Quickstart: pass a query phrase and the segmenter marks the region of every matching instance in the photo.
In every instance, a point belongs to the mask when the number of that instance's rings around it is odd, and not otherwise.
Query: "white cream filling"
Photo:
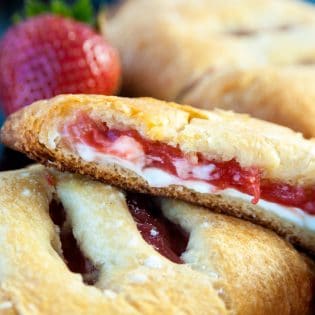
[[[266,211],[274,214],[286,220],[295,224],[313,231],[315,231],[315,216],[308,214],[301,209],[293,207],[290,207],[282,205],[262,199],[260,199],[256,205],[260,207]],[[245,201],[251,202],[253,197],[247,194],[238,191],[234,189],[227,189],[219,191],[219,194],[227,196],[241,199]]]
[[[110,155],[98,152],[92,148],[89,147],[83,144],[77,144],[76,147],[78,153],[83,160],[90,162],[94,161],[103,164],[115,164],[119,165],[136,173],[140,176],[147,181],[150,186],[159,188],[160,187],[166,187],[172,185],[177,185],[186,187],[194,190],[201,193],[214,193],[215,189],[213,185],[207,183],[201,180],[184,180],[179,178],[160,169],[151,167],[142,169],[142,165],[137,165],[129,161]]]
[[[98,152],[92,148],[82,144],[77,144],[76,147],[78,153],[82,159],[89,162],[93,161],[103,164],[116,164],[129,170],[133,171],[149,183],[149,185],[153,187],[166,187],[172,185],[182,186],[193,190],[199,193],[209,193],[232,197],[240,199],[249,202],[254,198],[249,195],[230,188],[221,190],[212,185],[201,180],[190,180],[182,179],[157,168],[150,167],[142,169],[142,163],[135,164],[135,163],[110,155]],[[315,216],[308,214],[301,209],[282,205],[261,199],[260,198],[256,205],[268,212],[272,213],[303,228],[313,231],[315,231]],[[201,173],[200,166],[196,166],[200,169],[193,170],[193,173]],[[209,166],[208,169],[213,169],[213,166]]]

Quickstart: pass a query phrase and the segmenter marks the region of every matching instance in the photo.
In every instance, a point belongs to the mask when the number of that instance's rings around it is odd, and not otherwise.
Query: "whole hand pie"
[[[302,315],[311,313],[312,286],[314,278],[308,261],[288,244],[273,233],[251,223],[209,212],[205,209],[174,200],[162,199],[151,200],[149,196],[124,193],[113,187],[78,176],[46,169],[40,166],[34,166],[30,168],[0,173],[0,314],[48,315],[53,314],[121,314],[125,315],[168,314],[263,314]]]
[[[289,0],[240,0],[236,1],[198,0],[135,0],[124,1],[122,6],[116,9],[113,15],[103,20],[103,32],[120,51],[122,57],[124,80],[124,88],[127,95],[140,96],[151,96],[162,99],[175,101],[208,109],[217,107],[248,113],[254,116],[291,127],[309,137],[315,136],[315,14],[315,7],[302,1]]]
[[[45,164],[87,175],[125,189],[157,195],[177,198],[211,208],[212,210],[248,219],[274,229],[295,244],[315,253],[315,143],[286,128],[242,115],[224,111],[204,111],[188,107],[147,98],[133,99],[92,95],[64,95],[45,101],[40,101],[10,116],[1,131],[1,140],[10,147],[25,153],[30,157]]]

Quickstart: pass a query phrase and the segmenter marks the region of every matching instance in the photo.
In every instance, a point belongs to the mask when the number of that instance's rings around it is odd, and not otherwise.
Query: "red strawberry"
[[[58,94],[67,93],[113,94],[118,90],[120,78],[120,64],[118,55],[115,49],[111,46],[89,26],[71,19],[47,14],[31,18],[9,29],[0,43],[0,95],[7,115],[37,100],[51,97]]]

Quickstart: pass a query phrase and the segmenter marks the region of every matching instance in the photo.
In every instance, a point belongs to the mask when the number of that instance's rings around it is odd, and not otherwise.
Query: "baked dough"
[[[158,185],[152,184],[140,174],[122,164],[118,160],[100,161],[88,158],[64,145],[60,131],[68,120],[73,120],[78,112],[85,111],[94,119],[114,128],[135,129],[147,139],[158,140],[173,145],[177,144],[186,152],[196,151],[220,159],[230,159],[234,157],[243,166],[248,166],[249,161],[260,166],[265,176],[285,182],[314,185],[315,155],[315,143],[286,128],[254,119],[244,115],[221,111],[204,111],[188,107],[147,98],[132,99],[108,96],[86,95],[62,95],[52,99],[37,102],[15,113],[8,118],[1,131],[1,141],[10,147],[25,153],[30,157],[46,165],[86,175],[125,189],[176,198],[207,207],[217,212],[221,212],[247,219],[271,228],[295,244],[315,253],[314,215],[308,214],[300,209],[281,207],[275,203],[266,203],[260,200],[257,204],[252,204],[250,195],[241,195],[229,190],[223,190],[216,193],[199,191],[198,188],[187,186],[181,183]]]
[[[227,1],[205,0],[178,0],[174,1],[162,0],[135,0],[125,1],[108,19],[100,18],[102,31],[119,50],[122,58],[125,95],[150,96],[171,101],[193,105],[200,108],[211,109],[217,107],[247,113],[257,117],[284,125],[301,132],[308,137],[315,137],[315,94],[314,90],[315,60],[315,7],[302,1],[286,0],[247,0]]]
[[[87,111],[92,118],[105,122],[109,128],[135,129],[146,139],[161,142],[174,146],[178,145],[184,153],[196,152],[201,153],[210,160],[228,161],[235,158],[243,168],[255,166],[261,169],[265,178],[295,185],[310,185],[315,184],[315,142],[304,139],[302,135],[287,128],[252,118],[246,115],[220,110],[206,111],[150,98],[125,98],[112,96],[94,95],[68,95],[58,96],[49,100],[39,101],[10,116],[3,127],[1,133],[3,143],[14,149],[21,150],[35,157],[44,158],[59,153],[60,129],[67,120],[71,120],[78,111]]]
[[[175,264],[162,256],[143,240],[128,210],[124,194],[116,188],[78,176],[46,169],[40,165],[24,169],[0,173],[0,314],[48,315],[53,314],[122,314],[127,315],[146,314],[239,314],[302,315],[311,313],[314,281],[313,267],[310,261],[273,233],[250,223],[222,215],[212,213],[205,209],[173,200],[161,199],[160,204],[165,217],[178,224],[190,234],[188,247],[182,255],[184,264]],[[81,275],[68,270],[61,248],[60,231],[49,216],[49,206],[53,199],[61,202],[65,210],[67,221],[82,252],[98,269],[98,276],[94,285],[85,284]]]

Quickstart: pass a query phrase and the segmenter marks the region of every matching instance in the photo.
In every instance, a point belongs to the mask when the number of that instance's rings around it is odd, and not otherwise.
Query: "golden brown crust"
[[[221,194],[215,194],[198,193],[192,189],[188,189],[181,186],[170,186],[163,188],[152,187],[141,177],[135,173],[118,165],[85,161],[75,152],[70,151],[60,144],[60,134],[56,133],[57,129],[79,109],[89,110],[90,115],[111,124],[118,123],[131,126],[140,131],[146,130],[146,136],[161,137],[165,134],[169,135],[184,134],[194,139],[192,130],[193,125],[189,115],[203,117],[211,117],[211,112],[192,110],[188,107],[183,107],[179,110],[179,105],[167,103],[149,99],[130,99],[114,97],[78,95],[58,96],[48,101],[38,102],[11,116],[6,122],[1,132],[1,138],[4,143],[15,149],[25,153],[31,158],[49,166],[54,166],[61,170],[68,170],[78,173],[88,175],[101,181],[108,182],[121,188],[181,199],[238,217],[245,218],[269,227],[288,238],[292,243],[299,245],[315,254],[315,235],[311,227],[302,222],[298,223],[288,219],[278,212],[274,212],[265,207],[254,205],[247,200],[243,200],[238,196],[229,196]],[[279,145],[287,151],[286,161],[282,163],[288,167],[294,172],[299,168],[298,162],[304,164],[301,160],[292,159],[295,144],[299,149],[300,142],[314,152],[306,151],[304,158],[309,170],[315,155],[314,145],[311,141],[303,139],[291,131],[281,127],[232,113],[219,112],[215,114],[218,120],[222,118],[225,124],[221,129],[225,129],[228,124],[239,126],[246,122],[244,128],[254,131],[248,133],[248,139],[254,133],[256,129],[271,128],[268,132],[272,138],[277,131],[281,131],[286,135],[291,135],[291,139],[277,135],[276,142],[279,138],[287,144],[280,141]],[[205,143],[211,133],[207,124],[208,120],[203,119],[204,131],[199,133],[199,138],[203,137]],[[249,155],[256,150],[257,142],[253,141],[253,148],[241,152],[243,156]],[[172,117],[179,117],[177,127],[179,131],[171,124]],[[265,141],[265,152],[271,154],[268,150],[273,149],[269,142]],[[235,144],[231,138],[226,137],[226,146]],[[182,146],[191,145],[192,141],[182,142]],[[238,130],[239,141],[245,141]],[[199,119],[197,129],[202,125],[203,120]],[[217,134],[218,129],[213,129],[213,134]],[[230,136],[235,138],[231,128]],[[280,156],[284,156],[283,152],[278,152]],[[189,125],[184,127],[182,121]],[[262,155],[263,147],[258,153]],[[290,140],[299,139],[296,143]],[[169,118],[167,113],[173,114]],[[160,125],[156,126],[161,118]],[[209,130],[208,134],[204,130]],[[186,139],[182,136],[178,138]]]
[[[168,275],[168,270],[158,270],[142,267],[140,263],[128,272],[121,266],[116,258],[117,264],[116,269],[122,271],[118,288],[115,287],[115,280],[110,281],[107,285],[99,284],[95,287],[84,284],[80,275],[70,272],[63,261],[58,230],[53,224],[49,216],[48,209],[49,203],[52,197],[51,189],[45,180],[46,171],[41,168],[36,168],[1,174],[0,181],[1,192],[0,201],[1,206],[0,243],[1,287],[0,291],[1,303],[5,309],[16,309],[21,314],[31,315],[36,314],[126,314],[130,315],[143,314],[176,314],[176,301],[185,306],[187,314],[193,314],[199,304],[198,286],[202,287],[210,304],[208,306],[210,314],[228,314],[223,303],[209,281],[202,282],[202,276],[193,271],[185,277],[181,268],[172,275]],[[98,183],[71,179],[69,185],[76,185],[79,190],[83,188],[91,190],[88,200],[92,211],[94,206],[99,205],[97,199],[101,199],[107,203],[112,202],[112,207],[121,211],[126,211],[121,204],[121,194],[113,188],[104,186]],[[136,271],[146,273],[148,281],[143,284],[129,281],[129,274]],[[67,177],[57,182],[57,195],[61,196],[62,192],[67,189]],[[138,252],[148,255],[155,251],[143,241],[140,245]],[[93,249],[97,242],[82,245],[85,250]],[[88,215],[84,218],[86,227],[91,220]],[[164,271],[164,276],[169,276],[168,282],[158,274]],[[121,258],[119,248],[115,248],[117,257]],[[179,278],[185,288],[182,292],[182,287],[178,286]],[[82,194],[79,204],[82,204],[86,195]],[[130,249],[130,255],[137,253],[137,249]],[[73,229],[80,228],[81,224],[74,224]],[[90,236],[100,230],[90,230]],[[306,269],[302,270],[303,277],[307,276]],[[205,312],[205,305],[200,305],[202,312]],[[99,222],[103,221],[105,226],[104,218],[99,217]],[[98,259],[95,253],[91,258]],[[107,265],[113,260],[109,257]],[[70,188],[72,195],[76,192]],[[113,247],[118,243],[111,242]],[[151,277],[157,281],[152,283]],[[162,286],[163,281],[167,286]],[[187,300],[184,304],[182,299]],[[191,277],[195,277],[193,282]]]
[[[129,129],[135,129],[147,139],[160,141],[174,146],[178,145],[184,152],[196,152],[201,153],[209,159],[228,161],[234,158],[244,167],[256,166],[261,169],[265,178],[293,184],[306,185],[315,184],[315,142],[304,139],[301,135],[287,128],[252,118],[248,116],[225,111],[203,111],[194,108],[147,98],[134,99],[99,95],[62,95],[45,101],[39,101],[9,117],[1,131],[1,140],[10,147],[47,158],[56,150],[60,139],[59,130],[67,120],[71,120],[79,110],[89,112],[91,117],[99,121],[105,122],[109,127]]]
[[[180,98],[182,102],[201,108],[208,109],[218,107],[227,110],[232,110],[242,113],[247,113],[253,116],[289,127],[295,130],[301,131],[307,137],[315,137],[315,105],[314,107],[315,95],[313,85],[313,80],[315,72],[314,66],[306,67],[293,66],[288,69],[284,68],[280,69],[266,68],[262,69],[242,70],[231,70],[223,72],[204,75],[198,83]]]
[[[245,0],[239,1],[187,0],[172,2],[165,0],[136,0],[125,2],[107,22],[104,28],[104,34],[119,48],[122,58],[125,91],[127,95],[140,96],[148,96],[190,104],[198,107],[210,109],[216,107],[232,109],[236,111],[250,113],[254,116],[282,124],[302,132],[308,137],[315,137],[315,125],[314,64],[315,8],[300,1]]]
[[[180,265],[172,263],[158,253],[142,239],[128,211],[124,196],[118,189],[75,175],[46,170],[42,167],[35,167],[0,174],[0,223],[0,311],[5,314],[115,314],[135,315],[140,314],[211,314],[221,315],[226,314],[265,314],[302,315],[311,313],[314,277],[312,263],[273,233],[251,223],[212,213],[202,208],[171,200],[161,199],[160,203],[164,214],[169,220],[182,226],[190,235],[189,245],[182,258],[186,264]],[[99,278],[94,286],[84,284],[80,275],[70,272],[65,265],[60,245],[59,233],[49,217],[48,209],[51,198],[57,198],[63,205],[75,237],[84,255],[99,268]],[[55,186],[48,185],[46,178],[47,171],[55,178]]]
[[[169,186],[165,188],[156,188],[151,186],[137,174],[118,165],[102,165],[95,163],[87,162],[77,157],[69,156],[66,157],[62,154],[58,154],[54,157],[49,157],[49,160],[30,154],[28,156],[49,167],[55,167],[62,171],[69,171],[83,175],[87,175],[102,182],[111,184],[118,187],[138,192],[147,193],[158,196],[164,196],[186,201],[195,204],[206,207],[217,213],[223,213],[251,221],[271,229],[292,243],[315,255],[315,233],[287,220],[276,214],[273,214],[258,206],[240,199],[216,194],[203,194],[181,186]]]

